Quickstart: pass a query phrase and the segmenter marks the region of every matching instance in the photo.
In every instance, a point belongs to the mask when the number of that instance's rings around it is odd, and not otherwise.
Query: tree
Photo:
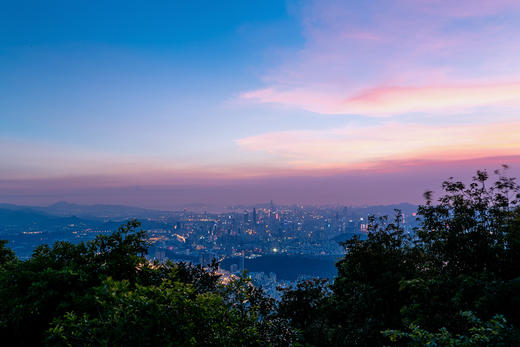
[[[7,243],[7,240],[0,240],[0,267],[2,267],[6,265],[6,264],[16,260],[17,259],[13,251],[10,249],[6,247]]]
[[[52,345],[110,345],[133,346],[165,346],[169,345],[186,346],[222,346],[259,345],[259,337],[252,317],[242,316],[238,310],[228,306],[221,296],[213,293],[197,293],[190,284],[166,281],[160,286],[133,286],[127,281],[116,281],[109,278],[93,290],[95,294],[93,298],[97,311],[94,315],[69,312],[55,319],[48,333],[46,342]]]
[[[403,281],[402,289],[410,299],[408,304],[403,308],[406,318],[406,323],[414,323],[432,331],[445,327],[456,333],[465,329],[466,325],[457,312],[472,311],[479,317],[488,319],[498,313],[502,314],[516,327],[520,322],[520,269],[519,244],[520,230],[518,220],[520,213],[518,203],[520,188],[513,178],[506,177],[503,171],[496,170],[497,180],[490,184],[488,172],[478,171],[469,185],[451,179],[443,183],[444,195],[439,198],[438,204],[434,204],[430,193],[426,194],[426,204],[419,207],[418,213],[421,218],[421,224],[417,231],[418,237],[418,247],[426,254],[418,277],[410,281]]]
[[[288,320],[293,328],[300,333],[299,340],[303,343],[314,345],[328,345],[330,341],[329,333],[330,323],[328,320],[329,312],[332,308],[330,304],[331,294],[330,286],[327,280],[321,279],[299,281],[295,287],[281,288],[282,296],[278,309],[278,317]]]
[[[511,346],[517,344],[520,338],[516,332],[502,315],[497,315],[486,321],[482,321],[470,311],[460,313],[461,318],[465,319],[468,324],[466,330],[461,334],[454,335],[445,328],[441,328],[438,332],[433,333],[423,329],[417,325],[411,324],[407,332],[396,330],[386,330],[381,333],[386,336],[393,342],[404,342],[411,347],[432,346],[458,346],[462,347],[485,346]]]
[[[410,279],[415,277],[417,270],[416,264],[420,261],[421,254],[415,247],[411,236],[404,231],[400,222],[402,213],[397,210],[395,218],[391,223],[387,217],[377,219],[370,216],[368,236],[366,240],[362,240],[356,237],[344,243],[346,251],[344,258],[337,263],[338,275],[333,284],[333,309],[331,320],[334,324],[334,344],[369,345],[382,345],[384,340],[379,331],[388,327],[398,328],[402,326],[401,308],[407,299],[400,290],[400,282],[404,279]]]
[[[56,242],[52,247],[45,245],[37,247],[29,260],[16,262],[0,272],[0,334],[22,344],[32,345],[41,343],[45,331],[54,318],[72,310],[89,312],[95,308],[90,307],[88,298],[92,289],[108,277],[128,281],[135,283],[141,270],[148,267],[144,254],[147,249],[146,233],[139,229],[140,223],[132,219],[109,236],[101,235],[94,240],[76,245],[68,242]]]

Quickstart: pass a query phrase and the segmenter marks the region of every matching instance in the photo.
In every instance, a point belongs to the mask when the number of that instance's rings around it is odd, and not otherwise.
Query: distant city
[[[220,271],[226,275],[240,273],[246,270],[257,285],[262,285],[270,295],[277,296],[276,286],[288,286],[296,281],[310,277],[331,278],[335,276],[335,261],[345,253],[341,243],[355,236],[367,238],[367,216],[395,216],[395,208],[402,212],[400,218],[406,231],[412,232],[416,221],[416,206],[404,203],[396,205],[359,207],[345,206],[283,206],[272,202],[248,206],[228,206],[224,212],[162,211],[143,209],[134,207],[110,205],[79,205],[61,202],[46,207],[24,206],[0,203],[0,239],[8,239],[10,248],[22,259],[28,258],[36,247],[42,244],[52,244],[57,241],[69,241],[74,243],[90,240],[99,234],[112,232],[125,220],[136,218],[142,222],[142,227],[149,232],[150,247],[148,257],[162,263],[168,260],[189,262],[206,265],[214,259],[220,262]]]

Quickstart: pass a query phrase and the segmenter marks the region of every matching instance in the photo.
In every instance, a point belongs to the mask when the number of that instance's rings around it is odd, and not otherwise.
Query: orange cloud
[[[512,156],[520,154],[520,121],[510,123],[461,125],[417,125],[390,123],[378,126],[356,127],[348,127],[339,129],[311,131],[292,131],[268,133],[237,140],[238,145],[245,150],[266,152],[285,161],[291,167],[297,169],[358,169],[378,166],[380,162],[393,161],[428,160],[456,160],[500,156]]]
[[[392,114],[417,111],[426,111],[451,108],[460,109],[520,101],[520,83],[504,83],[502,84],[467,85],[449,86],[405,87],[385,87],[369,90],[347,99],[340,107],[350,113],[373,114]]]

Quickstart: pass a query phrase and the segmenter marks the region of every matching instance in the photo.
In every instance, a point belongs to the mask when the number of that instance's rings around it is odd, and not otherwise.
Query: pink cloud
[[[382,87],[362,92],[347,99],[340,107],[344,113],[379,114],[388,114],[423,111],[428,111],[438,109],[457,109],[515,102],[517,106],[520,105],[520,82],[515,83],[489,84],[457,85],[414,87]]]
[[[333,93],[327,93],[309,90],[298,90],[280,91],[270,88],[249,92],[242,94],[242,98],[255,100],[260,102],[281,104],[291,106],[296,106],[311,111],[326,114],[358,114],[374,116],[384,116],[409,112],[420,112],[447,109],[464,109],[492,105],[514,104],[516,106],[520,106],[520,82],[510,83],[476,84],[411,87],[401,87],[393,86],[376,88],[362,91],[357,94],[346,97],[342,97]]]
[[[436,160],[456,160],[498,156],[511,156],[520,155],[520,122],[506,123],[440,126],[430,125],[389,123],[375,126],[356,127],[352,126],[339,129],[274,132],[244,138],[237,141],[238,145],[248,151],[262,151],[284,160],[293,169],[358,169],[375,168],[383,162],[392,161]]]
[[[519,98],[520,75],[520,53],[516,39],[520,34],[520,2],[507,0],[487,1],[425,1],[375,1],[364,2],[313,1],[300,12],[305,43],[301,48],[284,56],[279,65],[269,67],[263,77],[264,87],[239,94],[241,98],[252,102],[273,103],[324,114],[354,114],[371,116],[440,110],[457,111],[483,106],[508,106]]]

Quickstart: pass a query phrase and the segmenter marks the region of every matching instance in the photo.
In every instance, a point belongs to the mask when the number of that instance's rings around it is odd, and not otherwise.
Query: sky
[[[406,202],[421,203],[424,190],[439,191],[441,182],[451,176],[467,180],[479,169],[494,169],[508,163],[510,175],[520,176],[520,2],[516,0],[489,0],[257,1],[20,1],[0,4],[0,202],[42,205],[64,200],[84,204],[109,203],[168,209],[199,203],[215,206],[258,203],[273,200],[280,203],[368,205]]]

